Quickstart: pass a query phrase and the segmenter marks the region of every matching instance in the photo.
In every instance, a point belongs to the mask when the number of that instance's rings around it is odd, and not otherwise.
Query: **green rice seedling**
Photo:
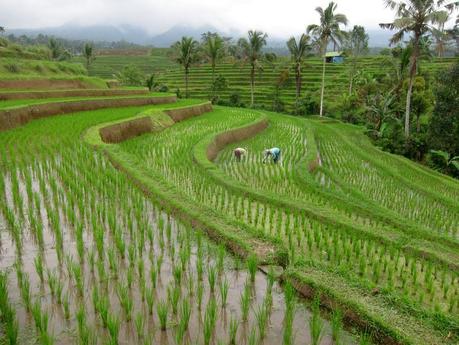
[[[250,278],[251,283],[255,282],[255,277],[257,270],[258,264],[258,260],[256,256],[254,255],[250,255],[247,260],[247,267],[249,272]]]
[[[294,341],[293,330],[293,324],[295,312],[295,304],[294,302],[289,305],[287,304],[284,318],[283,333],[283,345],[292,345]]]
[[[198,255],[198,260],[197,258],[196,266],[197,276],[199,281],[202,281],[203,277],[203,261],[202,256]]]
[[[144,261],[142,257],[139,257],[138,262],[137,260],[137,265],[138,273],[139,277],[144,277],[145,275],[145,265]]]
[[[62,300],[63,284],[61,280],[59,279],[58,278],[56,285],[56,294],[57,302],[58,304],[62,304]]]
[[[126,272],[126,280],[128,288],[131,290],[134,277],[134,269],[130,266],[128,266]]]
[[[131,320],[133,307],[133,302],[130,295],[129,289],[127,285],[126,286],[120,283],[118,284],[117,285],[117,294],[120,304],[122,307],[125,314],[126,320],[127,321],[129,322]]]
[[[118,258],[114,248],[110,247],[109,247],[107,251],[107,254],[109,266],[111,272],[114,278],[116,279],[118,275]]]
[[[136,244],[132,243],[128,246],[128,253],[129,263],[132,268],[135,264],[136,258],[137,258],[136,254],[136,250],[135,245]]]
[[[108,314],[107,323],[107,327],[110,337],[111,340],[113,344],[118,344],[119,331],[120,327],[120,321],[116,315],[111,313]]]
[[[370,339],[371,339],[370,335],[367,333],[362,333],[360,337],[359,344],[360,345],[370,345],[371,343]]]
[[[141,312],[140,312],[136,314],[135,321],[134,321],[137,334],[139,340],[143,339],[144,333],[144,324],[145,326],[144,314]]]
[[[202,282],[198,282],[196,297],[197,297],[198,310],[201,310],[203,296],[204,288]]]
[[[216,322],[217,314],[217,307],[216,302],[214,298],[211,298],[206,308],[204,319],[203,333],[204,339],[204,343],[205,345],[209,345],[211,341],[214,331]]]
[[[258,328],[258,332],[260,339],[264,339],[266,332],[267,322],[268,324],[269,312],[267,306],[263,303],[262,305],[258,306],[258,308],[255,313],[256,320]]]
[[[341,311],[338,309],[334,309],[332,313],[331,321],[332,331],[332,338],[334,342],[334,344],[339,344],[341,340],[341,333],[343,324]]]
[[[165,331],[167,327],[168,311],[168,305],[167,301],[162,300],[158,302],[157,307],[157,312],[158,318],[160,322],[160,329],[163,331]]]
[[[255,328],[252,328],[250,332],[249,337],[247,343],[249,345],[257,345],[258,343],[258,339],[257,335],[256,330]]]
[[[153,313],[154,295],[153,289],[149,288],[147,288],[145,298],[147,303],[147,307],[148,313],[151,315]]]
[[[84,278],[82,274],[81,267],[78,263],[74,263],[72,268],[73,274],[73,275],[77,289],[78,293],[79,291],[80,296],[83,296],[84,292]]]
[[[316,295],[312,304],[312,314],[310,320],[309,318],[309,323],[311,340],[311,344],[314,345],[319,345],[323,334],[323,321],[320,316],[320,300],[318,295]]]
[[[224,246],[220,244],[218,247],[217,265],[217,271],[220,276],[223,272],[224,264],[224,258],[226,253],[225,250]]]
[[[43,260],[41,255],[37,255],[34,259],[34,264],[36,272],[40,280],[41,284],[45,283],[44,282],[44,273]]]
[[[273,267],[271,266],[268,272],[267,277],[267,291],[270,293],[274,284],[275,279],[275,275]]]
[[[102,322],[103,327],[106,328],[108,327],[108,323],[109,311],[110,302],[108,296],[104,294],[102,295],[101,295],[99,300],[98,307],[99,315]]]
[[[217,276],[217,273],[214,267],[213,266],[209,266],[207,274],[210,291],[212,293],[214,293],[216,280]]]
[[[58,278],[57,277],[56,273],[53,271],[47,270],[48,283],[49,287],[52,297],[55,297],[56,293],[56,287]]]
[[[156,288],[157,282],[158,272],[155,265],[152,265],[150,268],[150,277],[151,283],[153,288]]]
[[[229,327],[229,345],[236,345],[237,331],[238,331],[239,323],[239,322],[233,315],[230,320]]]
[[[161,255],[157,257],[156,264],[156,268],[158,277],[162,276],[161,275],[161,271],[163,260],[163,256]]]
[[[220,286],[220,290],[221,302],[222,308],[225,308],[227,303],[228,292],[229,288],[229,284],[226,278],[221,282]]]
[[[240,302],[241,307],[242,319],[243,321],[247,321],[250,307],[251,299],[251,290],[250,285],[246,282],[243,292],[241,293]]]
[[[176,285],[179,286],[181,285],[182,277],[182,267],[179,265],[175,266],[174,266],[173,270],[173,274],[174,280]]]
[[[68,294],[65,294],[62,301],[63,306],[64,314],[65,319],[68,320],[70,319],[70,313],[69,298]]]
[[[188,295],[190,296],[194,296],[195,290],[194,292],[195,285],[194,281],[195,281],[193,276],[191,272],[187,279],[187,285]]]
[[[88,253],[88,259],[91,273],[94,273],[95,259],[95,254],[94,250],[90,250]]]
[[[180,299],[181,292],[180,287],[179,287],[175,285],[174,287],[170,286],[169,286],[167,290],[168,294],[168,299],[171,305],[173,314],[176,315],[178,311],[178,303]]]
[[[176,332],[176,340],[179,345],[183,342],[184,336],[186,332],[188,329],[189,322],[191,314],[191,308],[188,299],[184,299],[182,302],[180,309],[180,316],[178,326]]]
[[[27,274],[25,272],[23,275],[22,281],[18,283],[20,283],[20,290],[23,301],[27,311],[30,311],[31,303],[31,299],[30,282]]]

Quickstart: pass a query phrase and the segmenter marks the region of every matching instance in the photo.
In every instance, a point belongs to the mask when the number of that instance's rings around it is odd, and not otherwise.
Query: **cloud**
[[[194,26],[211,25],[222,31],[237,31],[242,32],[253,27],[267,32],[274,37],[286,37],[304,32],[307,25],[313,23],[318,23],[318,15],[314,9],[318,6],[324,7],[328,5],[329,0],[180,0],[38,0],[0,0],[2,4],[0,14],[0,25],[11,28],[33,28],[59,26],[68,23],[84,25],[106,24],[115,25],[129,24],[141,27],[152,34],[162,32],[175,25],[187,25]],[[385,7],[382,0],[336,0],[339,12],[347,15],[351,25],[359,24],[373,29],[378,27],[378,23],[393,20],[393,12]]]

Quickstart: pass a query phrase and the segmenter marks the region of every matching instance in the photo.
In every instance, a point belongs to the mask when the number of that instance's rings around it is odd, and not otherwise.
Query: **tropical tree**
[[[86,68],[89,69],[90,64],[96,59],[94,49],[92,44],[90,43],[85,43],[84,47],[83,48],[83,55],[85,59],[86,64]]]
[[[0,26],[0,33],[4,33],[5,32],[5,28],[2,26]]]
[[[347,53],[351,59],[351,64],[349,80],[349,95],[351,95],[353,90],[353,84],[354,80],[357,70],[358,57],[364,54],[368,51],[368,46],[369,36],[365,31],[364,27],[356,25],[347,35],[345,43],[345,47]]]
[[[54,38],[50,38],[48,44],[48,48],[50,49],[51,53],[51,57],[53,60],[57,60],[60,56],[62,51],[62,48],[59,42]]]
[[[448,2],[444,0],[404,0],[400,1],[388,0],[384,0],[387,7],[396,11],[396,17],[392,23],[381,23],[379,26],[385,29],[396,30],[396,33],[391,37],[390,44],[401,42],[406,34],[411,34],[413,49],[410,60],[408,91],[407,89],[405,116],[405,136],[409,138],[410,132],[410,120],[411,98],[413,89],[413,85],[418,67],[418,60],[420,53],[420,42],[422,37],[427,34],[435,31],[434,25],[439,22],[444,15],[444,10],[451,11],[458,6],[458,2]]]
[[[202,44],[203,52],[208,61],[210,62],[212,70],[212,84],[215,80],[215,71],[217,62],[223,58],[225,54],[225,40],[217,33],[209,32],[202,34]]]
[[[183,66],[184,70],[185,84],[185,97],[188,98],[189,94],[188,90],[189,72],[191,67],[198,59],[198,51],[199,43],[191,37],[182,37],[181,41],[177,41],[172,47],[174,52],[175,61]]]
[[[446,11],[441,11],[438,16],[436,26],[433,30],[432,33],[436,41],[435,50],[437,54],[437,57],[443,57],[445,49],[446,42],[450,36],[445,29],[445,24],[449,21],[450,17],[450,12]]]
[[[287,42],[287,46],[290,52],[292,61],[293,61],[295,69],[296,94],[296,112],[298,112],[297,107],[301,92],[302,80],[302,64],[305,56],[308,51],[310,51],[311,47],[309,43],[310,38],[307,34],[302,34],[298,41],[292,36]]]
[[[254,104],[255,74],[256,70],[262,70],[262,61],[264,57],[262,52],[262,48],[266,45],[267,34],[260,31],[249,30],[248,33],[248,39],[244,38],[239,39],[238,44],[240,51],[240,55],[242,62],[250,64],[250,76],[251,98],[251,108]]]
[[[347,25],[347,17],[343,14],[337,14],[335,13],[337,6],[334,2],[330,2],[326,9],[317,6],[316,10],[320,16],[320,25],[312,24],[307,27],[307,32],[316,36],[320,49],[320,53],[323,57],[322,80],[321,90],[320,111],[320,116],[323,116],[323,107],[325,83],[325,79],[326,59],[325,54],[329,43],[331,42],[336,46],[342,42],[345,36],[345,32],[341,30],[341,25]]]

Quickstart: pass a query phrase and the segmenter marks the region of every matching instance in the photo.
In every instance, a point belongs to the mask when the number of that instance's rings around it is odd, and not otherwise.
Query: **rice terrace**
[[[33,14],[24,0],[6,0],[0,8],[0,88],[0,344],[160,345],[280,345],[458,345],[459,337],[459,2],[438,0],[381,0],[302,3],[291,19],[284,18],[284,6],[295,12],[293,0],[275,4],[259,0],[225,2],[195,1],[154,4],[140,0],[129,9],[111,0],[93,1],[94,11],[104,11],[105,19],[66,0],[61,3],[39,0]],[[49,19],[46,27],[38,16]]]

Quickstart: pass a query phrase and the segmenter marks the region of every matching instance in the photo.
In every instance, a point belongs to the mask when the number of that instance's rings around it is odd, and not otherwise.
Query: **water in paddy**
[[[54,339],[54,344],[178,344],[205,344],[204,334],[211,315],[211,306],[215,301],[216,309],[215,325],[211,329],[211,344],[228,344],[231,325],[237,324],[236,344],[249,344],[249,338],[256,339],[256,344],[276,345],[283,343],[286,306],[283,288],[276,283],[270,286],[268,277],[258,270],[252,283],[245,265],[226,253],[224,249],[210,242],[199,232],[185,226],[148,201],[128,184],[115,182],[115,194],[107,193],[112,182],[99,186],[93,191],[81,186],[85,207],[83,211],[71,199],[79,186],[68,188],[65,175],[60,170],[60,161],[32,168],[25,174],[19,171],[4,174],[7,209],[13,214],[17,226],[15,231],[5,216],[0,217],[0,268],[7,273],[9,300],[16,312],[20,330],[19,344],[36,344],[40,334],[35,319],[25,303],[24,292],[24,280],[30,284],[30,304],[50,319],[45,332]],[[293,321],[293,344],[311,344],[309,324],[311,313],[304,301],[297,300]],[[184,305],[190,305],[189,325],[181,338],[177,336],[183,316]],[[163,303],[168,306],[166,330],[161,330],[157,306]],[[320,344],[332,344],[330,324],[324,319],[323,335]],[[240,297],[246,293],[249,297],[248,320],[243,320]],[[348,332],[342,331],[341,344],[352,344],[356,341]],[[43,281],[38,275],[37,260],[43,263]],[[103,324],[107,317],[111,319],[114,329]],[[79,219],[72,219],[69,204]],[[264,324],[266,334],[260,339],[260,331]],[[264,322],[262,316],[263,308],[268,316]],[[83,251],[77,251],[79,242],[83,244]],[[43,226],[37,231],[37,220]],[[56,185],[49,186],[52,179]]]

